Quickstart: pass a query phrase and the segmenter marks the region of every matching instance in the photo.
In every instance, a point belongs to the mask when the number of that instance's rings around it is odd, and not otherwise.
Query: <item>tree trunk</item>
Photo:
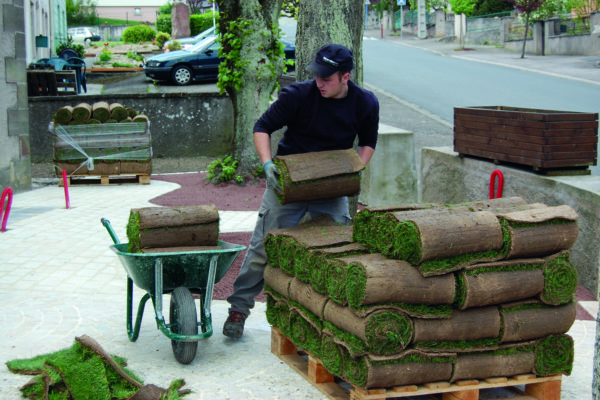
[[[319,48],[328,43],[335,43],[344,45],[351,49],[354,55],[354,68],[351,74],[351,80],[359,86],[363,85],[362,41],[364,26],[364,0],[323,0],[321,1],[303,1],[299,3],[296,43],[296,81],[302,81],[313,78],[305,69],[313,59]],[[356,213],[358,206],[358,196],[348,197],[350,214],[353,218]]]
[[[527,13],[526,16],[525,31],[522,48],[521,57],[519,58],[524,58],[525,54],[525,50],[527,37],[529,24],[530,13]]]
[[[244,174],[251,172],[261,164],[254,147],[253,136],[253,125],[268,107],[271,94],[275,88],[278,77],[282,74],[284,62],[283,58],[270,58],[269,54],[278,47],[278,21],[283,0],[219,0],[220,20],[219,29],[222,42],[221,54],[227,57],[220,67],[231,69],[227,76],[234,79],[222,85],[232,100],[234,123],[234,158],[239,161],[239,173]],[[230,32],[236,38],[229,42],[222,39]],[[242,40],[239,49],[234,48],[234,40]],[[220,70],[220,85],[224,81]],[[235,80],[236,73],[242,77]],[[232,59],[231,55],[240,55]],[[248,25],[241,27],[242,22]]]
[[[328,43],[338,43],[346,46],[353,51],[355,67],[351,75],[351,80],[362,87],[363,80],[362,40],[364,25],[364,0],[324,0],[322,1],[301,1],[299,7],[296,42],[296,66],[297,82],[313,78],[305,69],[308,64],[312,62],[317,51],[320,47]]]

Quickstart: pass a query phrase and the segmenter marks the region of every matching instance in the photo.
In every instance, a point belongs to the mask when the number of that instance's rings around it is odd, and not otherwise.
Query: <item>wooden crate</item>
[[[478,107],[454,108],[454,150],[462,155],[467,155],[485,158],[498,162],[512,163],[531,167],[535,170],[545,170],[575,167],[587,169],[591,165],[596,165],[598,137],[598,113],[590,113],[543,110],[498,106]]]
[[[329,373],[319,359],[297,348],[295,344],[276,327],[272,327],[271,334],[271,352],[282,360],[303,377],[329,399],[342,400],[371,400],[395,398],[405,398],[409,400],[427,400],[431,399],[452,400],[485,400],[489,399],[502,400],[515,399],[530,400],[560,400],[562,378],[560,374],[547,377],[538,377],[532,374],[507,377],[496,377],[483,380],[469,380],[453,382],[433,382],[424,384],[393,387],[389,388],[367,389],[358,388]],[[519,389],[524,385],[524,390]]]
[[[38,70],[28,70],[27,73],[28,95],[31,97],[44,96],[69,95],[77,95],[77,88],[75,71],[71,70],[57,71],[53,69],[40,69]]]

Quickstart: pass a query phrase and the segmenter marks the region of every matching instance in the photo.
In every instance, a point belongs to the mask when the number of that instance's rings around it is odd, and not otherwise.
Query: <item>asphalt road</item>
[[[453,108],[458,107],[499,105],[517,107],[585,112],[598,112],[600,108],[600,86],[523,70],[469,61],[453,57],[449,57],[411,47],[398,45],[384,40],[364,40],[364,71],[365,81],[426,110],[449,122],[453,122]]]

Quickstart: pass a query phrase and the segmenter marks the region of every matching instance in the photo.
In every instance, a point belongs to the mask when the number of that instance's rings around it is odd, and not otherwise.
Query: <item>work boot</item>
[[[245,320],[247,316],[239,312],[233,311],[229,311],[229,315],[223,327],[223,334],[231,338],[240,338],[243,334]]]

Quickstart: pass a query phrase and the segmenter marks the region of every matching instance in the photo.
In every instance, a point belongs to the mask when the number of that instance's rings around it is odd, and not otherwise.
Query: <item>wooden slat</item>
[[[489,145],[481,143],[467,141],[460,138],[455,138],[454,145],[466,148],[470,148],[489,152],[496,155],[504,155],[535,159],[542,161],[575,160],[574,159],[593,162],[596,157],[596,151],[585,151],[555,152],[533,151],[517,146],[511,147],[507,147],[497,144],[491,147]]]
[[[510,155],[493,153],[493,152],[460,146],[454,145],[454,151],[461,154],[462,154],[485,158],[492,160],[502,161],[524,165],[541,168],[579,167],[594,165],[595,161],[576,159],[568,160],[548,161]]]
[[[465,116],[455,115],[454,120],[454,125],[459,126],[485,130],[490,129],[502,131],[509,133],[525,134],[535,136],[557,136],[556,131],[567,130],[571,130],[575,132],[582,130],[590,129],[598,131],[598,121],[571,121],[549,122],[526,121],[506,118],[488,118],[480,116]],[[564,135],[561,131],[559,134]]]
[[[598,113],[592,113],[550,110],[533,109],[502,106],[484,106],[482,107],[470,107],[464,108],[458,107],[454,108],[455,113],[464,114],[471,114],[491,116],[499,116],[522,120],[545,121],[562,121],[577,120],[581,121],[598,119]]]
[[[514,133],[493,127],[486,129],[479,129],[461,126],[454,126],[454,134],[466,134],[474,136],[479,136],[485,138],[489,137],[504,140],[508,140],[523,143],[527,143],[547,145],[569,144],[573,143],[582,144],[598,144],[597,130],[590,129],[580,130],[560,130],[556,132],[561,132],[560,136],[545,137]]]

